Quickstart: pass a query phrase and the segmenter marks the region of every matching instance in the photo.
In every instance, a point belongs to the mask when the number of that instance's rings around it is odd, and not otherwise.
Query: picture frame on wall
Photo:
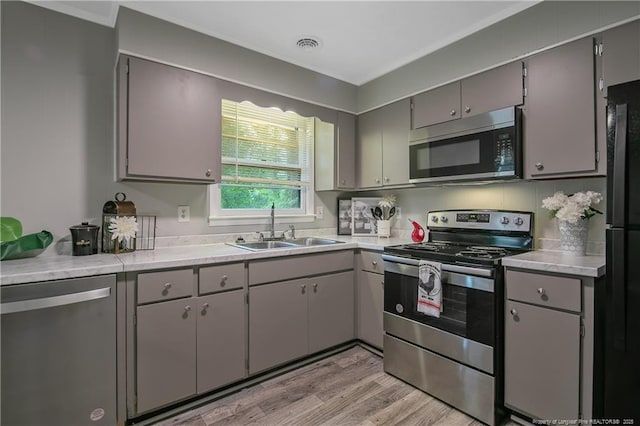
[[[378,197],[364,197],[362,198],[352,198],[352,235],[357,236],[377,236],[377,221],[373,216],[372,209],[376,207],[381,199]]]
[[[337,235],[352,235],[352,202],[351,198],[338,198],[337,231]]]

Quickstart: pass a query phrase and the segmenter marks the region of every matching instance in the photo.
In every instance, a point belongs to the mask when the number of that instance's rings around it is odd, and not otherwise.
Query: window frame
[[[208,223],[210,227],[236,225],[253,225],[265,223],[266,224],[270,223],[270,209],[223,209],[221,206],[222,182],[210,185],[207,192],[208,199],[209,211]],[[316,219],[315,214],[315,160],[314,156],[315,152],[315,129],[314,132],[314,140],[308,151],[309,165],[306,170],[310,176],[306,182],[300,185],[302,207],[298,209],[279,209],[276,205],[275,214],[275,223],[293,223],[312,222]],[[297,116],[305,117],[299,114]],[[231,101],[237,103],[241,102]]]

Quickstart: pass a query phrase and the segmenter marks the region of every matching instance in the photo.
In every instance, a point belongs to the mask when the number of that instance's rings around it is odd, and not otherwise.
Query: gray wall
[[[413,62],[365,84],[358,88],[357,110],[360,113],[444,84],[529,54],[617,23],[640,17],[640,1],[544,1],[522,12]]]
[[[119,49],[124,52],[200,71],[218,77],[250,86],[264,89],[291,97],[354,113],[357,87],[351,84],[256,52],[123,7],[119,11],[116,29],[119,39]]]

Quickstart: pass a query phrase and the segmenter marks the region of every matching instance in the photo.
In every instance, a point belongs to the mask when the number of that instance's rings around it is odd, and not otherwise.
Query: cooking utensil
[[[375,213],[374,217],[379,220],[382,220],[383,218],[383,214],[382,209],[378,206],[376,206],[375,209]]]
[[[390,219],[394,216],[396,211],[396,207],[394,206],[392,206],[389,211],[389,219]]]

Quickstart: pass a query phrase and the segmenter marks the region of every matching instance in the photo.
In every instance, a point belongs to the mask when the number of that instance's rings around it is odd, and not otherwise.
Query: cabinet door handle
[[[301,287],[301,288],[303,295],[306,291],[306,284],[302,284]]]
[[[539,162],[535,163],[535,165],[536,169],[540,171],[544,169],[544,167],[542,163],[540,162]]]
[[[381,281],[381,284],[384,288],[384,281]]]
[[[312,285],[314,292],[317,292],[318,285],[317,283],[313,283]]]
[[[381,182],[379,178],[376,178],[375,181],[375,183],[379,184]]]
[[[191,306],[190,305],[186,305],[184,308],[185,313],[186,312],[189,312],[191,310]]]
[[[537,291],[541,296],[544,295],[545,295],[546,291],[545,293],[545,289],[541,288],[538,288]]]
[[[465,108],[465,113],[470,113],[471,111],[471,107],[467,106]]]
[[[513,307],[510,311],[511,315],[515,317],[516,316],[518,315],[517,310],[514,308]]]
[[[377,266],[378,262],[376,261],[372,261],[372,265],[375,266]]]
[[[206,303],[203,303],[201,312],[203,313],[201,314],[205,314],[207,310],[209,307],[209,303],[205,302]]]
[[[454,109],[453,108],[450,112],[451,117],[452,116],[455,116],[457,113],[458,112]]]
[[[389,177],[384,177],[384,182],[387,183],[390,181]]]
[[[167,289],[169,289],[170,288],[172,284],[169,282],[168,282],[164,284],[164,288]]]
[[[223,287],[226,285],[226,282],[228,278],[228,276],[224,275],[223,274],[220,284],[220,286]]]
[[[210,177],[212,173],[211,169],[207,169],[206,173],[204,174],[208,177]]]

